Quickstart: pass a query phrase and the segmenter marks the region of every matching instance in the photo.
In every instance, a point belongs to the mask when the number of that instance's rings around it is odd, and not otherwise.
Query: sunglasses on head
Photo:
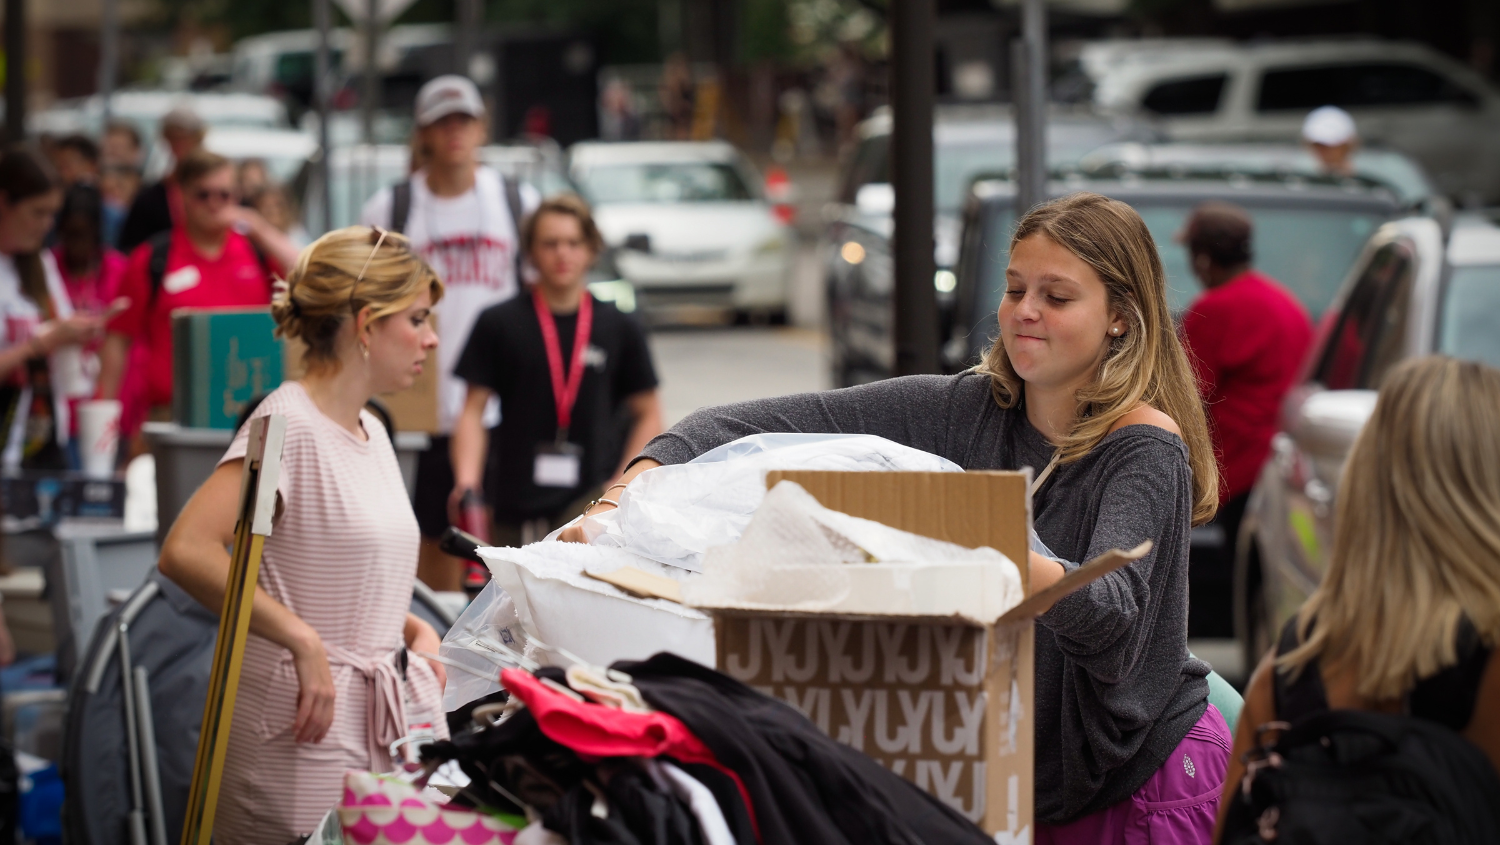
[[[200,202],[207,202],[211,200],[216,200],[224,202],[230,201],[233,197],[232,191],[222,189],[218,190],[204,189],[199,189],[194,192],[194,197]]]

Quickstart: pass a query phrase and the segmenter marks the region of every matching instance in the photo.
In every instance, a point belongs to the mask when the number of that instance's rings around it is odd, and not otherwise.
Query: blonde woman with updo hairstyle
[[[682,463],[744,435],[762,432],[870,433],[948,458],[968,470],[1033,468],[1033,551],[1028,560],[1032,589],[1044,588],[1095,555],[1152,540],[1147,556],[1065,597],[1037,620],[1035,654],[1035,842],[1097,845],[1129,842],[1210,842],[1230,743],[1228,725],[1208,699],[1208,665],[1190,655],[1186,646],[1189,530],[1214,517],[1219,482],[1201,401],[1167,304],[1165,275],[1157,248],[1140,216],[1127,204],[1084,192],[1038,206],[1025,215],[1011,238],[1005,290],[998,311],[999,337],[980,365],[956,376],[911,376],[840,390],[700,409],[651,442],[622,477],[625,484],[654,465]],[[574,526],[559,539],[582,539]]]
[[[409,652],[436,653],[440,641],[431,627],[408,612],[418,557],[419,533],[391,442],[383,425],[364,408],[373,396],[410,387],[438,343],[428,315],[445,290],[441,281],[400,235],[360,226],[327,233],[302,252],[271,306],[281,336],[304,343],[305,376],[284,383],[261,403],[251,418],[277,414],[287,419],[274,532],[265,545],[214,832],[215,842],[284,845],[306,835],[340,798],[345,770],[391,770],[390,744],[420,726],[423,731],[445,735],[441,700],[443,670]],[[186,505],[163,545],[159,569],[212,611],[222,607],[249,426],[240,430],[216,470]]]
[[[1399,365],[1383,381],[1375,409],[1354,443],[1339,484],[1329,568],[1321,584],[1282,631],[1278,646],[1265,656],[1247,688],[1225,792],[1226,809],[1246,772],[1241,756],[1257,745],[1257,731],[1269,722],[1296,722],[1331,709],[1403,713],[1443,725],[1462,735],[1500,771],[1500,541],[1500,442],[1494,430],[1500,415],[1500,371],[1476,362],[1433,356]],[[1499,790],[1488,807],[1500,806]]]

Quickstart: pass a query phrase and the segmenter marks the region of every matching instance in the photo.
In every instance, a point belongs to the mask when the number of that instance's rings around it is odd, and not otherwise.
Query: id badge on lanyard
[[[572,354],[566,376],[563,371],[560,343],[554,319],[539,289],[533,289],[532,296],[542,334],[548,362],[558,428],[555,441],[537,444],[534,456],[533,482],[537,487],[570,488],[579,487],[584,449],[568,440],[572,412],[576,404],[584,374],[586,353],[592,326],[592,300],[586,290],[580,300]]]

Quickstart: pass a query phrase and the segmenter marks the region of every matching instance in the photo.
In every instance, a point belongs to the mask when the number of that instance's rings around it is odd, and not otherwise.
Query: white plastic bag
[[[640,475],[620,497],[621,508],[583,521],[590,545],[555,543],[556,533],[524,548],[487,548],[479,550],[494,578],[445,638],[441,656],[496,676],[493,681],[451,667],[444,702],[450,710],[500,689],[492,649],[506,631],[531,657],[545,663],[561,659],[563,650],[600,666],[666,651],[712,666],[715,658],[712,622],[704,613],[671,602],[638,598],[584,575],[585,571],[602,573],[627,565],[687,583],[694,579],[708,548],[736,543],[765,495],[765,474],[776,469],[863,471],[962,471],[951,461],[871,435],[764,434],[745,437],[710,451],[687,464],[654,468]]]
[[[999,551],[986,547],[974,549],[904,531],[880,523],[827,509],[797,483],[783,480],[770,491],[738,543],[713,549],[705,558],[705,574],[683,585],[686,601],[701,607],[962,617],[978,624],[990,624],[1023,599],[1020,575],[1015,565]]]
[[[498,678],[501,669],[514,664],[504,651],[509,650],[528,658],[528,642],[518,618],[513,599],[492,580],[466,608],[445,636],[438,653],[448,664],[443,704],[445,711],[451,712],[469,703],[501,689]]]
[[[543,662],[564,662],[569,653],[602,667],[619,660],[642,660],[665,650],[707,665],[714,665],[715,653],[711,619],[700,612],[671,601],[637,598],[584,573],[602,574],[627,566],[678,580],[694,577],[692,573],[666,566],[621,549],[546,541],[519,548],[487,548],[479,550],[500,587],[513,597],[516,613],[537,658]]]
[[[962,468],[947,459],[871,435],[803,434],[753,434],[705,453],[687,464],[658,467],[644,472],[620,495],[620,507],[587,520],[585,527],[592,545],[622,548],[640,556],[691,571],[701,571],[703,554],[710,548],[737,542],[766,493],[765,476],[770,470],[887,471],[959,472]]]

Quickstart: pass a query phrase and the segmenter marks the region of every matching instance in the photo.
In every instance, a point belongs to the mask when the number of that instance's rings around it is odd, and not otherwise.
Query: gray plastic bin
[[[231,442],[234,432],[229,430],[185,428],[173,423],[147,422],[142,430],[155,458],[158,515],[157,542],[161,541],[190,497],[211,474]],[[431,438],[424,432],[396,432],[395,443],[398,460],[409,495],[414,493],[417,455],[428,448]]]

